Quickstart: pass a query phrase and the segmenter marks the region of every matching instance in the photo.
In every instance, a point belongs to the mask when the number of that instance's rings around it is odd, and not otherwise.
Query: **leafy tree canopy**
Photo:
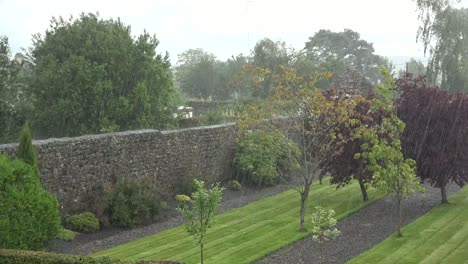
[[[0,122],[1,126],[0,133],[0,142],[8,142],[16,140],[20,129],[26,118],[26,114],[30,109],[27,93],[26,81],[23,69],[24,62],[11,59],[11,54],[8,42],[8,38],[4,36],[0,36]]]
[[[35,99],[36,118],[34,124],[41,136],[74,136],[87,133],[144,128],[164,128],[171,124],[173,111],[177,94],[173,86],[168,55],[162,56],[155,51],[160,41],[146,32],[135,38],[131,37],[131,28],[119,20],[101,19],[99,14],[82,14],[76,19],[53,18],[49,28],[43,36],[37,34],[34,38],[32,54],[35,65],[32,89]]]
[[[323,72],[329,72],[333,73],[334,77],[331,81],[337,80],[344,71],[349,68],[357,71],[374,83],[383,79],[378,69],[381,66],[390,68],[391,64],[387,58],[374,54],[374,49],[372,44],[362,39],[359,33],[346,28],[343,32],[335,32],[321,29],[314,36],[309,37],[309,41],[305,43],[305,50],[308,58],[315,66],[316,71]],[[320,84],[323,87],[328,87],[332,84],[329,82]]]
[[[238,97],[242,94],[247,94],[245,86],[231,82],[234,76],[241,71],[243,66],[247,63],[247,58],[241,54],[237,56],[233,56],[226,61],[219,61],[214,54],[207,52],[202,49],[190,49],[178,55],[178,61],[179,65],[176,68],[176,82],[183,94],[188,97],[202,99],[219,99],[223,100]]]
[[[435,17],[431,29],[431,40],[434,45],[429,46],[430,58],[428,72],[428,79],[433,84],[439,84],[443,88],[452,91],[468,91],[468,8],[458,9],[449,7],[438,13]]]
[[[401,95],[398,101],[398,114],[407,126],[403,135],[402,145],[405,155],[417,161],[417,173],[423,180],[428,182],[434,187],[441,188],[442,202],[448,202],[447,197],[446,186],[451,182],[464,186],[468,181],[468,161],[466,157],[468,146],[466,139],[468,120],[468,98],[467,94],[457,93],[453,94],[436,87],[430,87],[423,78],[414,78],[406,76],[397,82]]]

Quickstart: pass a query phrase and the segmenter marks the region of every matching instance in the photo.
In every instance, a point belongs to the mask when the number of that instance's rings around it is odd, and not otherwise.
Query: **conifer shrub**
[[[48,241],[57,237],[58,232],[60,225],[60,220],[57,201],[55,197],[43,189],[37,176],[35,168],[21,160],[13,160],[3,155],[0,155],[0,203],[1,207],[0,214],[0,248],[23,249],[36,249],[41,247]]]

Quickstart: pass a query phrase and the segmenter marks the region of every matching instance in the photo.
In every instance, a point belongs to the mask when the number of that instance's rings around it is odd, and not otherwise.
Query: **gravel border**
[[[183,218],[173,209],[165,213],[165,219],[153,224],[133,229],[128,229],[108,228],[92,234],[78,234],[73,241],[69,241],[55,240],[50,243],[49,247],[49,251],[66,254],[86,255],[98,251],[113,247],[172,228],[183,224]],[[284,184],[262,188],[253,188],[245,186],[239,191],[234,191],[227,189],[223,192],[223,197],[219,212],[221,213],[231,209],[241,207],[252,202],[284,191],[291,188]]]
[[[342,233],[333,241],[329,241],[323,244],[323,249],[324,259],[326,263],[344,263],[354,257],[368,250],[392,234],[396,228],[395,224],[397,218],[395,201],[391,197],[387,197],[374,202],[352,215],[338,222],[337,227]],[[297,264],[314,263],[320,263],[320,254],[318,243],[313,241],[309,235],[308,237],[292,244],[266,257],[257,263],[263,264],[284,263],[293,263]],[[441,200],[440,189],[433,188],[425,184],[426,193],[416,193],[404,201],[402,205],[403,219],[403,225],[407,224],[426,213],[435,206],[439,205]],[[451,185],[446,188],[449,194],[456,192],[461,188],[455,185]]]

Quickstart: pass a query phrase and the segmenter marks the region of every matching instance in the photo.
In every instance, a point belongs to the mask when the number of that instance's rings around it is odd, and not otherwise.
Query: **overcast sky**
[[[404,56],[423,57],[423,47],[415,41],[418,24],[416,5],[412,0],[291,0],[284,1],[268,0],[150,0],[116,1],[84,0],[79,1],[53,0],[30,1],[22,0],[0,0],[0,34],[8,36],[13,53],[20,51],[20,47],[27,47],[31,45],[31,34],[42,33],[47,29],[51,17],[56,16],[68,17],[72,15],[76,17],[81,12],[99,12],[103,18],[115,18],[120,17],[123,22],[131,26],[133,35],[139,34],[145,29],[149,32],[156,35],[160,42],[159,52],[169,51],[172,61],[176,62],[178,54],[190,48],[200,48],[213,53],[222,60],[239,53],[248,54],[258,40],[266,37],[276,40],[282,40],[295,49],[301,49],[310,36],[320,29],[328,29],[338,31],[349,28],[360,33],[362,38],[373,43],[377,54],[388,56]]]

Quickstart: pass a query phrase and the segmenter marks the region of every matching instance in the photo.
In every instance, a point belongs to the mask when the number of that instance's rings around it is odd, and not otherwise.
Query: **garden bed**
[[[166,217],[159,222],[146,226],[139,227],[134,229],[108,228],[104,229],[99,232],[91,234],[78,234],[73,241],[69,241],[55,240],[51,242],[50,247],[51,251],[59,253],[85,255],[98,251],[124,244],[133,240],[151,235],[183,224],[183,220],[179,213],[172,209],[166,212]],[[279,193],[288,189],[288,185],[282,184],[261,189],[249,187],[244,187],[239,191],[235,191],[226,189],[223,194],[223,200],[220,208],[220,212],[224,212],[231,209],[240,207],[257,200]]]

